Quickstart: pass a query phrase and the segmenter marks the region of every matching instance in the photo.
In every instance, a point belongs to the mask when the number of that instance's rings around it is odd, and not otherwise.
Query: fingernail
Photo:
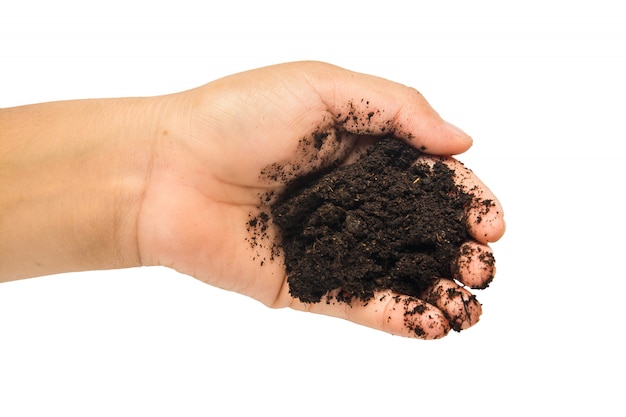
[[[448,129],[453,132],[459,136],[462,136],[469,137],[469,135],[461,129],[453,124],[446,121],[444,121],[445,124]]]

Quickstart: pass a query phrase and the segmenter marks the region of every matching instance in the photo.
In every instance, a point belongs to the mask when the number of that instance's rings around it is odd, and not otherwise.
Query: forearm
[[[80,270],[117,268],[139,264],[135,232],[135,223],[148,170],[150,142],[157,128],[150,107],[156,105],[149,99],[108,99],[71,101],[39,104],[0,110],[0,281]]]

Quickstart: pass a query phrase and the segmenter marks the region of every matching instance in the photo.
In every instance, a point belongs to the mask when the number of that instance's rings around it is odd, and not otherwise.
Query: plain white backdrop
[[[475,328],[432,342],[402,339],[339,320],[285,310],[271,310],[249,298],[219,290],[162,267],[66,274],[0,284],[0,416],[44,415],[224,415],[270,411],[282,415],[376,415],[407,411],[414,415],[459,415],[470,410],[489,415],[557,414],[577,410],[600,415],[623,415],[626,364],[623,337],[626,303],[623,149],[626,87],[626,15],[618,1],[397,1],[203,1],[71,1],[4,0],[0,5],[0,107],[63,99],[155,95],[189,89],[232,73],[286,61],[316,59],[416,86],[442,115],[474,137],[475,146],[459,158],[491,187],[504,205],[508,229],[504,239],[493,245],[499,272],[491,287],[477,294],[485,312]]]

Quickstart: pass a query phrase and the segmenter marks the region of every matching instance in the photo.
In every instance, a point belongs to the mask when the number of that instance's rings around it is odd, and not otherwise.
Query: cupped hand
[[[289,307],[338,317],[394,334],[430,339],[444,336],[451,329],[460,330],[473,325],[481,314],[480,304],[465,287],[484,288],[494,276],[493,254],[487,244],[500,238],[504,231],[503,213],[498,201],[477,177],[450,156],[467,150],[473,141],[466,134],[443,120],[416,90],[384,79],[357,73],[319,62],[300,62],[267,67],[226,77],[190,91],[158,98],[164,111],[162,126],[151,145],[151,165],[137,221],[137,242],[142,264],[167,266],[215,286],[248,295],[271,307]],[[253,241],[249,221],[267,208],[272,198],[283,190],[288,181],[317,169],[351,161],[362,146],[376,137],[391,134],[432,156],[424,157],[431,161],[441,158],[455,170],[459,185],[473,192],[479,202],[468,209],[468,230],[475,239],[463,245],[458,263],[450,277],[438,281],[418,299],[397,294],[383,294],[371,303],[325,303],[305,304],[290,296],[282,257],[276,252],[277,231],[270,224],[263,242]],[[486,210],[481,201],[489,202],[490,210]]]

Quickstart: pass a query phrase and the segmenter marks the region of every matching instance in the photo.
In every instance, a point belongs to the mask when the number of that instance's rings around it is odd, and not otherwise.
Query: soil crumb
[[[389,289],[397,293],[417,297],[439,277],[452,278],[461,245],[471,239],[467,233],[465,209],[473,202],[472,196],[462,191],[454,182],[454,172],[441,162],[436,162],[432,165],[416,161],[422,153],[401,141],[390,137],[379,140],[354,163],[297,179],[289,183],[286,190],[270,206],[270,217],[279,230],[280,241],[276,243],[283,250],[291,295],[306,303],[318,303],[325,295],[328,303],[331,299],[349,303],[353,300],[369,301],[377,290]]]

